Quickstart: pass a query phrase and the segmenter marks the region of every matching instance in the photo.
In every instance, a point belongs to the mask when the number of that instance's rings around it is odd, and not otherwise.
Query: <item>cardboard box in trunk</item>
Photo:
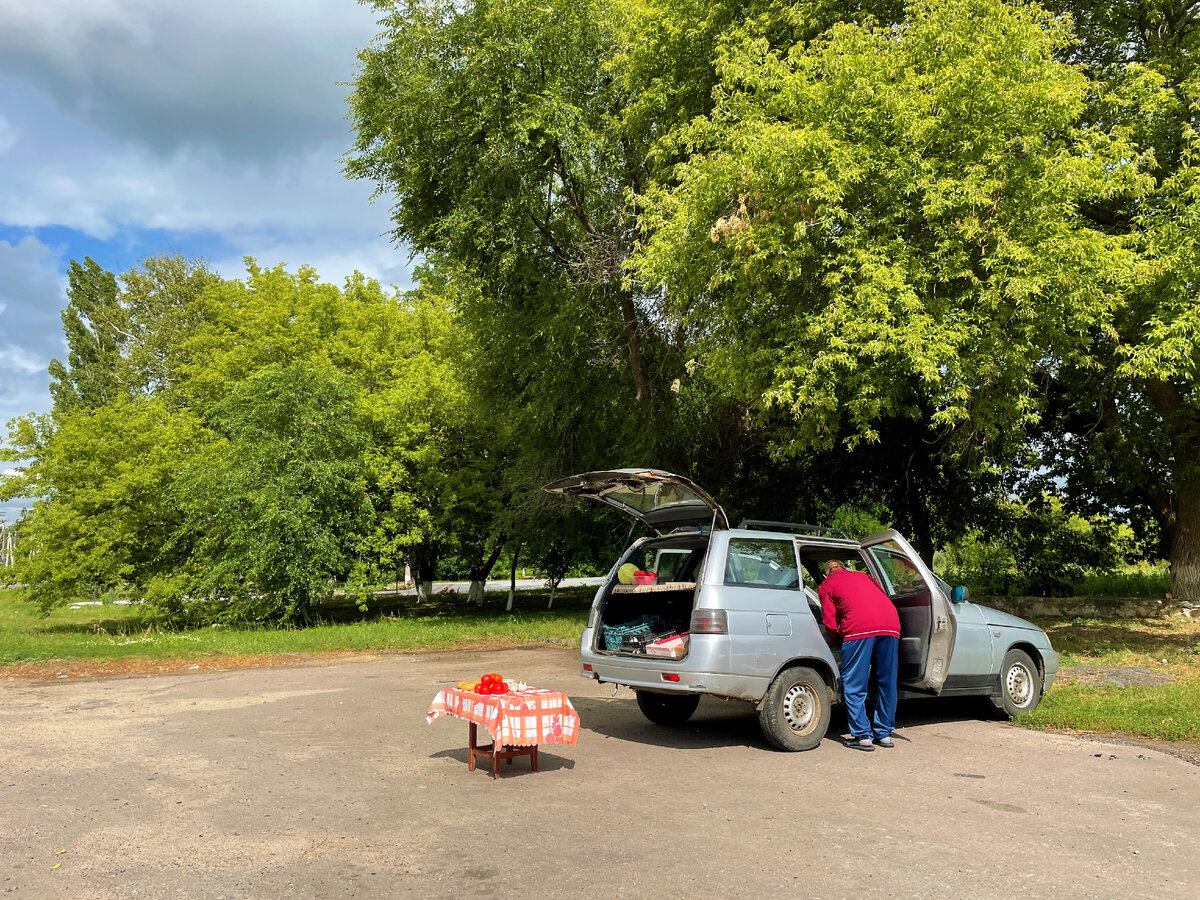
[[[681,658],[686,655],[689,634],[682,634],[649,643],[646,647],[647,654],[654,656],[673,658]]]

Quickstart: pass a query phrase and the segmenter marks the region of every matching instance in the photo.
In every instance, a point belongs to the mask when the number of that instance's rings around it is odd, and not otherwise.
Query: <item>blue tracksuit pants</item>
[[[894,731],[897,696],[898,638],[891,636],[875,636],[843,642],[841,656],[842,689],[850,732],[856,738],[884,738]],[[873,719],[869,722],[866,710],[866,700],[872,676],[874,680],[877,694]]]

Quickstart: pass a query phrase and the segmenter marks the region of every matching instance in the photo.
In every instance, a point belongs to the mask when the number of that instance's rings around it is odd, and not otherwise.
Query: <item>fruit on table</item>
[[[510,692],[510,688],[501,675],[494,673],[489,673],[481,676],[479,681],[467,680],[458,682],[457,689],[483,694],[502,694]]]

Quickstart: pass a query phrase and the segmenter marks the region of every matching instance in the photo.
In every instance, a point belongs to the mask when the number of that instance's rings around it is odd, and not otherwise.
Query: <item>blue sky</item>
[[[50,409],[46,366],[65,353],[59,316],[64,305],[67,262],[89,256],[118,275],[150,255],[166,252],[201,258],[226,277],[241,277],[245,255],[264,265],[314,265],[324,279],[338,284],[354,270],[404,288],[411,282],[408,254],[385,236],[389,226],[387,200],[370,203],[372,185],[343,178],[340,160],[352,141],[345,100],[360,51],[378,31],[374,11],[351,0],[44,0],[0,0],[0,430],[12,417]],[[0,506],[0,514],[14,521],[20,506]]]

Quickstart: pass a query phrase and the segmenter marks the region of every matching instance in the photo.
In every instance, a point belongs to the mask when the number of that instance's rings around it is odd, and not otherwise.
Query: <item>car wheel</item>
[[[700,694],[663,694],[646,691],[636,691],[638,706],[647,719],[656,724],[668,726],[684,724],[697,709],[700,699]]]
[[[1005,655],[1000,674],[1000,708],[1007,716],[1012,717],[1020,713],[1031,711],[1037,707],[1042,693],[1042,683],[1039,670],[1029,655],[1022,650],[1012,649]]]
[[[806,667],[793,667],[782,672],[769,687],[759,711],[760,726],[765,737],[776,748],[788,751],[801,751],[815,748],[828,730],[831,714],[830,691],[825,681],[816,671]]]

